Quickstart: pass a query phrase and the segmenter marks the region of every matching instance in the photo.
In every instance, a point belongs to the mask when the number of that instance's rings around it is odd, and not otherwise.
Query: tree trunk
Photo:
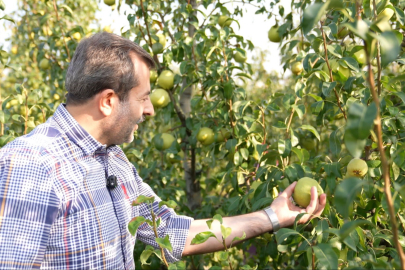
[[[188,137],[185,139],[186,146],[184,158],[184,176],[186,183],[186,192],[188,204],[189,209],[192,210],[200,208],[202,199],[201,192],[201,188],[199,180],[196,175],[195,164],[196,157],[194,148],[190,148]],[[182,82],[184,90],[180,97],[180,106],[187,119],[190,115],[191,109],[192,86],[185,88],[188,84],[187,80],[185,77]],[[189,36],[193,37],[195,32],[195,28],[193,25],[189,24],[188,28]],[[195,10],[197,7],[196,0],[191,0],[190,3]],[[193,46],[195,46],[195,41],[193,41]],[[196,16],[196,12],[194,12],[194,16]],[[192,20],[191,16],[189,20]]]

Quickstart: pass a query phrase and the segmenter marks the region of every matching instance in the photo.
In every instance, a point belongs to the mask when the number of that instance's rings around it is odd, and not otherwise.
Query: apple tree
[[[249,1],[237,3],[207,0],[171,1],[143,0],[109,1],[19,1],[19,13],[3,19],[14,20],[11,50],[1,49],[1,68],[6,70],[0,79],[1,107],[0,116],[2,145],[27,132],[45,120],[64,99],[64,77],[69,61],[80,38],[101,30],[94,15],[98,5],[109,5],[127,9],[128,28],[119,34],[138,43],[153,56],[158,68],[151,72],[152,99],[156,114],[140,126],[134,142],[121,146],[142,177],[163,200],[174,200],[177,204],[176,212],[197,218],[220,217],[260,210],[271,203],[274,197],[291,183],[305,177],[314,179],[327,195],[327,206],[321,217],[315,218],[308,223],[282,229],[276,234],[266,234],[221,252],[184,258],[184,263],[173,267],[221,269],[235,268],[280,269],[312,268],[341,269],[348,268],[387,269],[404,267],[404,231],[405,161],[403,139],[405,128],[403,74],[405,60],[402,52],[403,28],[405,23],[404,4],[398,0],[330,1]],[[247,5],[255,10],[256,14],[264,14],[277,23],[264,23],[263,35],[279,45],[284,75],[267,71],[262,61],[269,54],[263,50],[251,61],[246,57],[256,46],[239,34],[239,18],[244,16]],[[153,269],[163,268],[158,252],[137,242],[134,259],[138,268]],[[304,190],[297,189],[295,196],[304,194]]]

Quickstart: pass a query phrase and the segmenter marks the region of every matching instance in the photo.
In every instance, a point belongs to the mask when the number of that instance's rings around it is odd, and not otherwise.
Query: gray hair
[[[148,65],[149,69],[155,68],[155,64],[152,57],[141,47],[137,44],[120,36],[105,32],[101,32],[82,40],[77,47],[72,60],[67,71],[65,85],[67,92],[66,103],[69,104],[81,105],[105,89],[113,89],[121,101],[126,101],[129,91],[133,88],[140,84],[130,55],[132,52]]]

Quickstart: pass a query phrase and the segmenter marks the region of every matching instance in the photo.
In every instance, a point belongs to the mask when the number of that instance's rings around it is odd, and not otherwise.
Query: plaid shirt
[[[61,104],[53,116],[26,136],[21,137],[8,144],[0,150],[0,268],[83,269],[134,269],[133,252],[136,237],[140,240],[157,248],[153,232],[149,225],[145,224],[140,227],[135,238],[128,231],[128,223],[133,217],[140,216],[151,219],[147,205],[131,206],[131,202],[135,200],[139,195],[156,196],[149,186],[142,181],[135,168],[128,160],[122,150],[117,146],[106,147],[97,141],[82,128]],[[159,209],[156,201],[153,208],[162,221],[158,229],[159,238],[169,235],[173,248],[173,253],[165,252],[169,262],[180,260],[192,218],[176,215],[173,210],[164,206]],[[116,175],[119,186],[111,190],[106,189],[106,175]]]

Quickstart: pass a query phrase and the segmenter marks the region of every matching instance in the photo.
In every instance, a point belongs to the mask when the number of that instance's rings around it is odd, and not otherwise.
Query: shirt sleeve
[[[26,150],[22,153],[13,152],[5,154],[6,149],[2,149],[0,156],[0,269],[8,269],[23,268],[27,269],[40,268],[44,255],[50,234],[50,230],[58,212],[59,200],[54,190],[47,168],[39,162],[40,156],[30,154],[31,150]]]
[[[149,196],[147,197],[154,196],[156,201],[153,204],[153,210],[156,216],[162,220],[157,230],[159,238],[163,238],[168,235],[174,252],[170,252],[165,249],[165,256],[168,262],[175,262],[180,260],[183,252],[191,223],[194,219],[193,218],[176,214],[173,209],[166,206],[159,207],[158,205],[161,200],[146,183],[144,183],[138,174],[134,167],[135,178],[138,184],[140,191],[140,195]],[[156,248],[160,248],[156,242],[153,228],[146,223],[143,223],[138,229],[137,234],[137,238],[141,241]],[[150,208],[149,204],[142,204],[138,206],[140,215],[147,219],[152,220]]]

